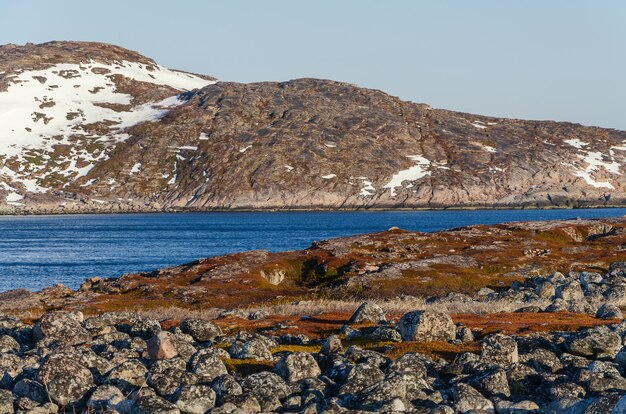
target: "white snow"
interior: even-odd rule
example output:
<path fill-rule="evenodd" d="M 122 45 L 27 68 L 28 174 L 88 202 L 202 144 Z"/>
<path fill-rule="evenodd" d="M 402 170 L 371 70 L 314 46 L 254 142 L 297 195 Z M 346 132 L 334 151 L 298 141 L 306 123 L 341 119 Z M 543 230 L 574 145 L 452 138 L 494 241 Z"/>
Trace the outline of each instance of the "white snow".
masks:
<path fill-rule="evenodd" d="M 287 172 L 290 172 L 295 168 L 289 165 L 285 165 L 284 167 L 286 168 Z"/>
<path fill-rule="evenodd" d="M 134 174 L 140 171 L 141 171 L 142 165 L 142 163 L 137 163 L 135 164 L 134 164 L 130 171 L 130 174 Z"/>
<path fill-rule="evenodd" d="M 6 197 L 6 201 L 9 203 L 12 203 L 17 202 L 23 199 L 24 197 L 18 193 L 12 192 L 13 193 L 9 193 Z"/>
<path fill-rule="evenodd" d="M 66 168 L 52 167 L 45 174 L 56 173 L 74 180 L 87 174 L 96 162 L 106 157 L 106 152 L 99 147 L 91 153 L 84 150 L 76 150 L 75 142 L 70 137 L 78 137 L 89 142 L 102 142 L 107 148 L 130 137 L 122 130 L 139 123 L 159 119 L 171 108 L 184 102 L 176 95 L 162 101 L 135 105 L 131 95 L 118 92 L 111 77 L 118 75 L 138 81 L 161 85 L 167 85 L 179 91 L 185 91 L 215 83 L 190 74 L 174 71 L 154 64 L 151 71 L 147 65 L 126 61 L 107 64 L 91 61 L 78 64 L 57 64 L 42 70 L 17 71 L 6 77 L 9 84 L 7 90 L 0 93 L 0 163 L 3 158 L 6 165 L 0 171 L 0 176 L 8 177 L 11 182 L 22 185 L 27 191 L 44 192 L 48 190 L 37 185 L 37 179 L 46 178 L 40 170 L 46 168 L 45 161 L 51 157 L 46 152 L 52 153 L 56 145 L 69 145 L 72 149 L 65 159 L 58 160 L 58 165 L 70 165 Z M 85 129 L 84 125 L 105 122 L 110 126 L 110 133 L 105 136 Z M 26 151 L 35 151 L 44 162 L 38 165 L 25 161 L 24 156 Z M 12 171 L 6 163 L 9 159 L 21 166 Z M 28 169 L 23 168 L 28 163 Z"/>
<path fill-rule="evenodd" d="M 392 197 L 396 195 L 395 189 L 398 187 L 402 187 L 403 181 L 415 181 L 431 174 L 431 172 L 424 169 L 432 163 L 429 160 L 419 155 L 406 156 L 417 163 L 408 169 L 400 171 L 394 175 L 388 183 L 383 186 L 383 188 L 389 188 Z"/>
<path fill-rule="evenodd" d="M 481 121 L 475 120 L 471 125 L 477 128 L 481 129 L 485 129 L 488 127 L 482 124 L 484 123 Z"/>
<path fill-rule="evenodd" d="M 483 149 L 487 152 L 491 153 L 495 153 L 497 152 L 496 148 L 493 147 L 488 145 L 483 145 Z"/>
<path fill-rule="evenodd" d="M 327 174 L 329 175 L 325 175 L 320 178 L 327 179 L 332 179 L 337 177 L 336 174 Z"/>
<path fill-rule="evenodd" d="M 196 146 L 181 146 L 177 148 L 180 150 L 196 150 L 199 148 Z"/>
<path fill-rule="evenodd" d="M 245 153 L 248 149 L 252 147 L 252 145 L 249 145 L 245 147 L 240 149 L 239 152 L 241 153 Z"/>
<path fill-rule="evenodd" d="M 363 188 L 362 186 L 360 193 L 358 193 L 362 196 L 371 196 L 376 194 L 376 190 L 371 181 L 369 181 L 368 177 L 358 177 L 362 182 Z"/>
<path fill-rule="evenodd" d="M 579 140 L 578 138 L 574 139 L 564 140 L 564 142 L 578 149 L 582 149 L 584 146 L 588 146 L 589 144 Z"/>
<path fill-rule="evenodd" d="M 199 140 L 204 141 L 209 140 L 209 136 L 205 133 L 201 133 L 199 137 Z"/>
<path fill-rule="evenodd" d="M 329 148 L 336 148 L 337 146 L 337 144 L 333 142 L 328 142 L 324 143 L 325 146 Z"/>

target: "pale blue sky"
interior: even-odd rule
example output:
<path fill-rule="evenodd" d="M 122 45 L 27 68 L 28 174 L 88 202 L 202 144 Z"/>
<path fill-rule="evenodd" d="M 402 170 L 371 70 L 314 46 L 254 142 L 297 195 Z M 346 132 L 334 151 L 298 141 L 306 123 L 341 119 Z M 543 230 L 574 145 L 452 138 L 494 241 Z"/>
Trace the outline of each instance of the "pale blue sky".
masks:
<path fill-rule="evenodd" d="M 421 1 L 313 0 L 144 1 L 140 0 L 62 1 L 3 0 L 0 16 L 0 43 L 44 42 L 51 40 L 89 40 L 113 43 L 138 51 L 166 66 L 215 76 L 222 80 L 245 82 L 313 77 L 335 79 L 382 90 L 407 100 L 427 103 L 435 107 L 489 115 L 521 118 L 563 120 L 626 130 L 626 1 L 528 0 Z"/>

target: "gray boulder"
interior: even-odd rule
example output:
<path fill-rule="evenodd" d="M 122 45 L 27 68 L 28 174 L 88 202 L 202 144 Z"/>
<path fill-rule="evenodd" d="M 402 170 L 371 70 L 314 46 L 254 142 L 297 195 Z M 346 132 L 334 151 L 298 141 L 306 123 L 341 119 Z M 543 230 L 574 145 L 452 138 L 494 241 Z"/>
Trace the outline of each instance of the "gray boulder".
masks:
<path fill-rule="evenodd" d="M 430 310 L 416 311 L 409 312 L 403 315 L 399 322 L 398 327 L 403 341 L 451 341 L 455 339 L 456 335 L 456 327 L 449 315 L 443 313 Z"/>
<path fill-rule="evenodd" d="M 206 382 L 209 383 L 218 377 L 227 374 L 227 370 L 225 365 L 217 353 L 212 349 L 205 349 L 199 351 L 191 357 L 190 368 L 194 374 L 198 375 L 202 382 Z"/>
<path fill-rule="evenodd" d="M 88 410 L 93 410 L 95 411 L 100 410 L 113 409 L 125 399 L 124 395 L 117 387 L 109 385 L 101 385 L 92 392 L 86 404 Z"/>
<path fill-rule="evenodd" d="M 180 329 L 185 333 L 193 337 L 194 340 L 198 342 L 203 342 L 212 341 L 223 334 L 220 327 L 208 321 L 201 319 L 185 319 L 181 324 Z"/>
<path fill-rule="evenodd" d="M 359 306 L 359 307 L 351 317 L 349 322 L 354 324 L 357 323 L 377 323 L 386 320 L 384 311 L 376 304 L 372 302 L 365 302 Z"/>
<path fill-rule="evenodd" d="M 258 339 L 253 339 L 245 342 L 235 342 L 231 345 L 230 352 L 230 356 L 235 359 L 245 359 L 268 360 L 272 360 L 272 355 L 266 344 L 262 341 Z"/>
<path fill-rule="evenodd" d="M 584 297 L 584 293 L 582 289 L 579 281 L 575 280 L 571 280 L 559 286 L 556 291 L 556 297 L 568 301 L 580 300 Z"/>
<path fill-rule="evenodd" d="M 62 406 L 78 403 L 94 385 L 92 374 L 88 369 L 80 365 L 73 360 L 65 357 L 51 356 L 41 365 L 37 373 L 37 381 L 43 384 L 53 402 Z"/>
<path fill-rule="evenodd" d="M 175 397 L 174 401 L 181 413 L 188 414 L 203 414 L 215 406 L 216 394 L 211 387 L 204 385 L 183 385 L 178 391 Z"/>
<path fill-rule="evenodd" d="M 130 414 L 180 414 L 180 411 L 177 406 L 156 395 L 144 395 L 146 396 L 139 397 L 132 406 Z"/>
<path fill-rule="evenodd" d="M 83 318 L 81 312 L 52 312 L 43 315 L 36 323 L 33 329 L 33 333 L 36 340 L 41 340 L 49 338 L 57 339 L 69 345 L 75 345 L 84 343 L 91 340 L 91 334 L 81 324 Z"/>
<path fill-rule="evenodd" d="M 287 381 L 291 383 L 299 381 L 306 378 L 313 378 L 318 377 L 321 373 L 320 367 L 314 358 L 309 353 L 299 352 L 294 352 L 286 355 L 280 359 L 275 368 L 278 374 Z"/>
<path fill-rule="evenodd" d="M 596 314 L 596 318 L 607 319 L 624 319 L 623 313 L 618 306 L 610 304 L 603 304 L 598 310 Z"/>
<path fill-rule="evenodd" d="M 512 338 L 508 336 L 500 334 L 497 334 L 486 337 L 482 342 L 481 361 L 486 364 L 506 367 L 511 364 L 517 363 L 519 359 L 517 342 Z"/>
<path fill-rule="evenodd" d="M 605 326 L 599 326 L 571 335 L 565 343 L 565 347 L 568 352 L 575 355 L 587 357 L 602 358 L 614 358 L 621 348 L 621 338 L 615 333 Z"/>
<path fill-rule="evenodd" d="M 261 372 L 247 376 L 244 380 L 242 385 L 244 391 L 255 397 L 260 405 L 263 411 L 270 411 L 281 407 L 280 400 L 285 398 L 290 392 L 287 383 L 281 377 L 274 373 L 270 372 Z"/>
<path fill-rule="evenodd" d="M 468 413 L 480 412 L 481 413 L 495 413 L 493 403 L 482 395 L 482 394 L 472 387 L 466 384 L 461 384 L 456 385 L 453 389 L 453 393 L 454 407 L 456 411 L 463 414 Z"/>

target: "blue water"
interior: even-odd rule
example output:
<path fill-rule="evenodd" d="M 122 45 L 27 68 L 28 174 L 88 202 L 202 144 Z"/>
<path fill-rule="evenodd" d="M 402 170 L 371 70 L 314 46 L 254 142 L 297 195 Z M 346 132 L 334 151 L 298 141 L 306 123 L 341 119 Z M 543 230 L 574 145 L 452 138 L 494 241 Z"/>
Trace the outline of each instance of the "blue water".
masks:
<path fill-rule="evenodd" d="M 404 229 L 428 232 L 473 224 L 491 224 L 509 221 L 624 216 L 626 209 L 434 211 L 396 212 L 262 212 L 151 214 L 0 217 L 0 291 L 18 288 L 37 290 L 56 283 L 62 283 L 76 289 L 85 278 L 97 275 L 106 277 L 141 271 L 147 271 L 188 262 L 200 258 L 255 249 L 279 251 L 307 248 L 314 240 L 385 230 L 394 225 Z"/>

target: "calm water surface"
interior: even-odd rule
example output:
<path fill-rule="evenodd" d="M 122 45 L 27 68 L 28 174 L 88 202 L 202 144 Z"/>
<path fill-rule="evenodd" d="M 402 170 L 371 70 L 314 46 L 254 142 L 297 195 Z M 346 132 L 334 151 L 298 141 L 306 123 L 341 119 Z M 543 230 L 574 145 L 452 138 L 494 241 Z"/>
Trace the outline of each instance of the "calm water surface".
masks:
<path fill-rule="evenodd" d="M 577 210 L 509 210 L 388 212 L 342 212 L 206 213 L 52 216 L 0 217 L 0 291 L 18 288 L 37 290 L 56 283 L 63 283 L 76 289 L 85 278 L 97 275 L 108 277 L 132 272 L 147 271 L 188 262 L 200 258 L 255 249 L 278 251 L 307 248 L 314 240 L 385 230 L 392 226 L 410 230 L 433 231 L 473 224 L 491 224 L 508 221 L 622 216 L 626 214 L 626 209 L 581 209 Z"/>

